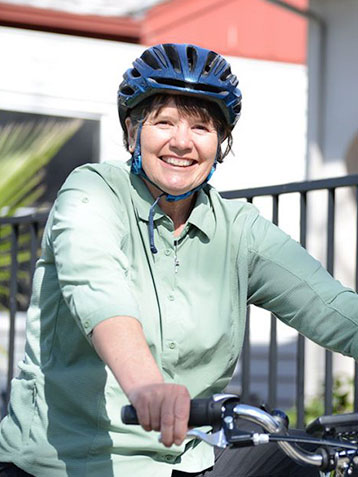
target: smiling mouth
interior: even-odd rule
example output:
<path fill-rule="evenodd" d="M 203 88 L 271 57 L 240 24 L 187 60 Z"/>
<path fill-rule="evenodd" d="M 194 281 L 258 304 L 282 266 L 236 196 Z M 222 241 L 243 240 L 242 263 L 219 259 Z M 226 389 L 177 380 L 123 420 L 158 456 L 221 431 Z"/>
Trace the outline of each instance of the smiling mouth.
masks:
<path fill-rule="evenodd" d="M 170 157 L 161 157 L 160 159 L 164 162 L 170 165 L 182 167 L 188 167 L 192 165 L 196 161 L 189 159 L 180 158 Z"/>

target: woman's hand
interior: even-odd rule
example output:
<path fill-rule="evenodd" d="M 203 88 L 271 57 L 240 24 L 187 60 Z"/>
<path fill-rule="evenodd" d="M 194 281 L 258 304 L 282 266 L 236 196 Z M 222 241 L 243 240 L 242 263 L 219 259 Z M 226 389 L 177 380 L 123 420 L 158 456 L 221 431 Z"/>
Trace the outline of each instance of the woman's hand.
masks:
<path fill-rule="evenodd" d="M 174 444 L 179 445 L 184 441 L 188 428 L 188 423 L 190 408 L 190 396 L 186 387 L 178 384 L 162 383 L 156 383 L 143 386 L 133 389 L 128 393 L 128 397 L 136 410 L 139 422 L 146 431 L 161 431 L 161 441 L 165 446 L 169 447 Z"/>

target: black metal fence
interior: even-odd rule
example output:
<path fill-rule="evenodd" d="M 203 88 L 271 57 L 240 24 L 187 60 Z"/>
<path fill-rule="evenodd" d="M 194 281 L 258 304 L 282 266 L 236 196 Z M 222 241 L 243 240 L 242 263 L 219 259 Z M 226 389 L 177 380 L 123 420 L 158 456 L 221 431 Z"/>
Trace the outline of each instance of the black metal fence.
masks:
<path fill-rule="evenodd" d="M 1 319 L 8 319 L 8 326 L 1 329 L 6 329 L 7 337 L 5 337 L 2 351 L 6 353 L 7 359 L 5 388 L 1 390 L 3 401 L 0 411 L 3 413 L 10 394 L 10 383 L 15 371 L 15 347 L 17 339 L 16 328 L 20 311 L 26 311 L 29 304 L 33 273 L 38 256 L 42 231 L 47 218 L 47 214 L 39 214 L 24 216 L 0 218 L 0 301 Z"/>
<path fill-rule="evenodd" d="M 254 202 L 258 197 L 266 197 L 271 199 L 271 219 L 276 225 L 280 225 L 279 220 L 280 204 L 283 198 L 289 194 L 298 194 L 299 224 L 299 241 L 305 248 L 309 234 L 308 219 L 310 210 L 313 215 L 321 212 L 308 207 L 309 196 L 315 191 L 323 191 L 325 195 L 326 211 L 325 232 L 321 235 L 326 236 L 325 250 L 326 254 L 326 268 L 334 276 L 335 252 L 335 226 L 337 210 L 336 201 L 336 193 L 338 189 L 347 188 L 351 189 L 350 201 L 354 202 L 355 217 L 348 217 L 349 221 L 355 223 L 355 236 L 351 246 L 354 250 L 352 264 L 354 268 L 354 289 L 358 290 L 358 175 L 351 175 L 339 178 L 310 181 L 236 191 L 223 192 L 222 196 L 228 199 L 245 199 L 250 202 Z M 304 422 L 305 368 L 305 338 L 301 335 L 297 335 L 295 403 L 297 415 L 297 425 L 302 428 Z M 277 402 L 277 368 L 278 364 L 277 323 L 276 319 L 272 314 L 268 358 L 268 390 L 267 399 L 269 406 L 274 407 Z M 251 352 L 250 326 L 247 326 L 244 348 L 241 359 L 241 396 L 244 401 L 250 401 L 251 368 L 250 370 Z M 332 413 L 333 407 L 333 361 L 331 352 L 325 351 L 324 388 L 324 413 Z M 358 387 L 356 384 L 353 391 L 354 410 L 358 412 Z M 354 382 L 357 383 L 358 370 L 356 362 Z M 347 243 L 343 243 L 339 246 L 346 247 Z M 247 316 L 250 321 L 250 309 Z"/>
<path fill-rule="evenodd" d="M 16 336 L 16 321 L 20 310 L 25 310 L 28 304 L 33 271 L 38 255 L 43 227 L 47 217 L 46 214 L 21 217 L 0 218 L 0 296 L 3 308 L 8 310 L 4 315 L 9 321 L 6 351 L 7 355 L 6 376 L 3 393 L 4 404 L 8 401 L 11 381 L 15 368 L 14 364 Z M 314 214 L 309 206 L 310 196 L 316 191 L 321 191 L 325 196 L 326 220 L 325 229 L 326 267 L 330 273 L 334 274 L 335 252 L 335 224 L 337 208 L 335 192 L 339 189 L 351 189 L 350 200 L 354 205 L 355 217 L 349 217 L 349 221 L 354 221 L 356 234 L 353 240 L 354 256 L 354 288 L 358 288 L 358 175 L 353 175 L 340 178 L 295 183 L 235 191 L 222 192 L 222 196 L 229 199 L 244 199 L 255 204 L 258 199 L 265 197 L 270 203 L 272 221 L 279 226 L 280 208 L 284 198 L 293 193 L 298 197 L 298 216 L 299 240 L 304 247 L 310 234 L 309 225 L 309 213 Z M 278 350 L 276 318 L 272 315 L 270 319 L 270 338 L 268 347 L 267 374 L 267 403 L 274 407 L 277 402 L 278 376 Z M 304 418 L 305 352 L 305 339 L 299 335 L 296 342 L 295 399 L 298 426 L 303 426 Z M 252 350 L 249 325 L 247 326 L 245 342 L 240 364 L 240 388 L 243 401 L 250 402 L 252 376 L 251 361 Z M 333 367 L 332 353 L 326 351 L 325 360 L 324 406 L 327 413 L 332 412 L 333 388 Z M 354 409 L 358 412 L 358 390 L 356 385 L 354 392 Z M 355 379 L 358 375 L 357 368 L 355 364 Z M 250 323 L 250 310 L 247 319 Z"/>

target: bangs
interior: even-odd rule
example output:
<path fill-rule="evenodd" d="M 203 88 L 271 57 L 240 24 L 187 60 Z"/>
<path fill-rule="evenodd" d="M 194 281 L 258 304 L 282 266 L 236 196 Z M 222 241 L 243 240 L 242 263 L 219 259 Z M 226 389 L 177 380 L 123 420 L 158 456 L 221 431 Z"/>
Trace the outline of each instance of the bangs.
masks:
<path fill-rule="evenodd" d="M 157 95 L 151 103 L 151 109 L 155 118 L 160 113 L 163 107 L 167 106 L 170 101 L 174 101 L 175 105 L 183 116 L 188 117 L 194 117 L 199 119 L 205 123 L 212 123 L 221 134 L 224 130 L 225 120 L 219 106 L 212 102 L 195 97 L 180 95 Z"/>

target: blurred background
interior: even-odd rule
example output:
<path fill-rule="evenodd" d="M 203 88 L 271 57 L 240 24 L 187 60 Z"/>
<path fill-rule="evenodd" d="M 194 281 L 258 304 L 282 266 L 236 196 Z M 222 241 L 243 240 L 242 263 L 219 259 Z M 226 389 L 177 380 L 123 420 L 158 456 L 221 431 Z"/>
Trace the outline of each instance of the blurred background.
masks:
<path fill-rule="evenodd" d="M 354 0 L 111 0 L 8 0 L 0 5 L 0 217 L 13 217 L 48 211 L 59 188 L 70 171 L 79 164 L 109 160 L 127 160 L 116 111 L 116 93 L 123 73 L 148 45 L 166 42 L 193 43 L 216 51 L 228 57 L 243 94 L 243 113 L 235 130 L 233 152 L 217 170 L 211 182 L 221 191 L 237 190 L 340 176 L 358 173 L 358 96 L 356 92 L 358 73 L 358 2 Z M 13 313 L 9 312 L 11 248 L 9 226 L 4 223 L 0 226 L 0 344 L 0 388 L 6 388 L 9 346 L 9 331 L 13 323 L 16 340 L 14 365 L 22 357 L 29 284 L 21 284 Z M 357 213 L 355 189 L 348 187 L 337 194 L 335 206 L 334 265 L 335 276 L 356 289 Z M 267 314 L 254 310 L 250 326 L 252 346 L 250 373 L 250 393 L 260 399 L 267 399 L 267 363 L 270 323 Z M 286 327 L 278 329 L 278 404 L 286 408 L 293 406 L 296 392 L 296 333 Z M 317 192 L 309 202 L 307 249 L 323 263 L 327 262 L 327 210 L 325 192 Z M 306 344 L 305 393 L 307 402 L 320 396 L 324 376 L 325 354 L 313 344 Z M 279 222 L 281 227 L 299 240 L 299 198 L 293 194 L 281 202 Z M 333 376 L 351 381 L 353 374 L 353 361 L 334 357 Z M 262 213 L 272 219 L 271 199 L 263 198 L 256 202 Z M 241 366 L 232 385 L 234 390 L 241 390 Z M 29 261 L 25 253 L 21 260 Z"/>

